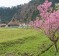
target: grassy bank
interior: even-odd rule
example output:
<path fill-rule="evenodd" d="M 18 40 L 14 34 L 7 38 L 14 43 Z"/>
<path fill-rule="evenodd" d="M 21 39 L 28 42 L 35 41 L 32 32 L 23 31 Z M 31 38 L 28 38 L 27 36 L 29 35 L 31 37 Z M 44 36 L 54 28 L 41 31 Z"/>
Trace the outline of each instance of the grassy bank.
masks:
<path fill-rule="evenodd" d="M 31 56 L 37 56 L 51 44 L 51 41 L 47 38 L 48 37 L 44 35 L 42 31 L 41 33 L 39 30 L 39 32 L 33 29 L 26 29 L 12 28 L 0 28 L 0 56 L 27 56 L 25 55 L 29 56 L 33 55 Z M 39 56 L 55 56 L 54 53 L 55 55 L 55 50 L 53 45 L 50 49 L 41 55 Z M 58 52 L 56 56 L 59 56 L 59 52 Z M 58 46 L 58 48 L 59 48 L 59 47 Z"/>

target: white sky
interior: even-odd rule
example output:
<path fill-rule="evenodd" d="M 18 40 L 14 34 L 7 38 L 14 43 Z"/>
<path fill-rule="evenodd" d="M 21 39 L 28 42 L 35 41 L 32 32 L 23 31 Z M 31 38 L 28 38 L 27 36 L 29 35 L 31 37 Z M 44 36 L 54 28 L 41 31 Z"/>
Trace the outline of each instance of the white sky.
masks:
<path fill-rule="evenodd" d="M 22 4 L 27 3 L 31 0 L 0 0 L 0 7 L 10 7 Z"/>

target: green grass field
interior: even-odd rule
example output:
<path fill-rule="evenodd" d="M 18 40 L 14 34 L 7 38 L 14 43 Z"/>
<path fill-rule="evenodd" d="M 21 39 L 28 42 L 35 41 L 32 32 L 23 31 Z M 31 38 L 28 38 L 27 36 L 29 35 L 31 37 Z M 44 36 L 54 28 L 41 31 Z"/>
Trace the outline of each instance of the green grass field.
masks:
<path fill-rule="evenodd" d="M 43 32 L 40 31 L 39 32 L 33 29 L 19 29 L 19 28 L 0 28 L 0 56 L 55 56 L 55 49 L 53 45 L 49 50 L 44 53 L 43 54 L 39 55 L 41 53 L 42 50 L 45 50 L 52 42 L 47 38 L 48 37 L 43 34 Z M 59 56 L 59 51 L 56 56 Z M 59 49 L 59 44 L 58 44 L 58 49 Z M 58 42 L 59 43 L 59 42 Z"/>

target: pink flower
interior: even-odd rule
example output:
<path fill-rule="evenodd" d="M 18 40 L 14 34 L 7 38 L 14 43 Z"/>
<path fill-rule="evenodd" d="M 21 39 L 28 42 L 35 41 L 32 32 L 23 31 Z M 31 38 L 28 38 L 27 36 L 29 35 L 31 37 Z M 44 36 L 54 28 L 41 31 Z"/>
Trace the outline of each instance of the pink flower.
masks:
<path fill-rule="evenodd" d="M 59 11 L 55 11 L 55 9 L 53 12 L 51 7 L 52 3 L 50 2 L 47 1 L 49 0 L 45 0 L 45 2 L 41 5 L 40 5 L 36 8 L 41 12 L 40 15 L 44 20 L 45 21 L 41 20 L 40 20 L 36 18 L 35 22 L 34 20 L 34 25 L 35 27 L 39 27 L 43 29 L 44 29 L 44 30 L 48 36 L 49 29 L 50 30 L 52 31 L 55 30 L 59 27 Z"/>

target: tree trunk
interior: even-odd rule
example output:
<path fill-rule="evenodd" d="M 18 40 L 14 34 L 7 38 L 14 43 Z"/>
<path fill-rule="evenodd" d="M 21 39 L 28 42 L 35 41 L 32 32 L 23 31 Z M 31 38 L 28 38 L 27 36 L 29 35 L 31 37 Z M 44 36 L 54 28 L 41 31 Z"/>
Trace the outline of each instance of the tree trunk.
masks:
<path fill-rule="evenodd" d="M 56 51 L 56 54 L 58 52 L 57 43 L 54 43 Z"/>

